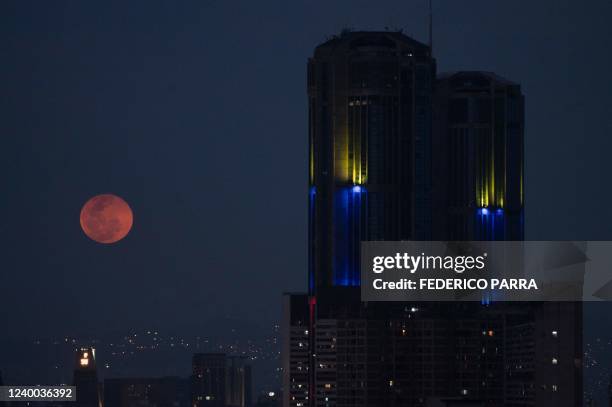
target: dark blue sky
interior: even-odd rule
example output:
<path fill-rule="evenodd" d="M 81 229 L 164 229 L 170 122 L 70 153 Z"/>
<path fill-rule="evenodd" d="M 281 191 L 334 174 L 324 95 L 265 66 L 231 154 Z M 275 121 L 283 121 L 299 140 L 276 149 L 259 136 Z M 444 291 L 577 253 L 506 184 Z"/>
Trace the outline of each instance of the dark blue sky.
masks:
<path fill-rule="evenodd" d="M 307 119 L 305 87 L 305 63 L 316 45 L 345 27 L 356 29 L 398 28 L 420 40 L 426 41 L 427 0 L 381 1 L 286 1 L 84 2 L 19 0 L 0 3 L 0 177 L 2 188 L 0 203 L 0 320 L 17 335 L 99 333 L 112 329 L 160 327 L 193 330 L 229 316 L 265 325 L 279 320 L 281 291 L 304 289 L 306 279 L 306 197 Z M 529 239 L 612 239 L 611 191 L 612 105 L 609 98 L 612 87 L 612 4 L 608 1 L 577 1 L 435 1 L 434 51 L 440 70 L 490 70 L 522 84 L 526 99 L 526 223 Z M 135 214 L 134 229 L 124 241 L 109 247 L 88 241 L 79 228 L 79 208 L 93 194 L 113 192 L 128 200 Z"/>

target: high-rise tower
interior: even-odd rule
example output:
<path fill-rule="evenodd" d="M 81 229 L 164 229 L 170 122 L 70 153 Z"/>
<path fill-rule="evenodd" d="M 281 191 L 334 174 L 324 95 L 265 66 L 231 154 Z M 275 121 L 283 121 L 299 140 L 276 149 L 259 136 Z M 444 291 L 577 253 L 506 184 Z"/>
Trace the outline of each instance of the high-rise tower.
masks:
<path fill-rule="evenodd" d="M 434 219 L 434 240 L 523 240 L 523 191 L 524 99 L 519 85 L 490 72 L 474 71 L 465 71 L 440 75 L 436 84 L 434 132 L 434 211 L 437 215 Z"/>
<path fill-rule="evenodd" d="M 226 407 L 251 407 L 252 399 L 251 367 L 248 363 L 248 359 L 244 356 L 228 356 L 227 359 L 226 382 L 226 398 L 225 403 Z"/>
<path fill-rule="evenodd" d="M 315 294 L 333 287 L 359 286 L 359 247 L 362 240 L 386 240 L 429 239 L 431 235 L 431 143 L 432 90 L 435 79 L 435 62 L 430 54 L 429 47 L 398 32 L 344 32 L 317 47 L 308 65 L 309 130 L 310 150 L 310 228 L 310 292 Z"/>
<path fill-rule="evenodd" d="M 226 400 L 226 391 L 227 359 L 225 354 L 221 353 L 195 353 L 192 359 L 192 384 L 191 388 L 192 394 L 192 407 L 199 407 L 208 406 L 211 407 L 224 407 Z"/>
<path fill-rule="evenodd" d="M 524 102 L 520 86 L 495 74 L 481 71 L 457 72 L 436 78 L 436 64 L 429 47 L 398 32 L 345 32 L 318 46 L 308 64 L 309 132 L 309 294 L 288 294 L 284 300 L 283 381 L 285 406 L 423 406 L 458 403 L 488 406 L 510 405 L 515 406 L 541 405 L 544 400 L 554 400 L 557 405 L 576 406 L 580 392 L 581 307 L 571 304 L 511 304 L 483 302 L 425 303 L 362 302 L 360 298 L 360 242 L 368 240 L 523 240 L 524 174 L 523 168 Z"/>
<path fill-rule="evenodd" d="M 75 350 L 75 364 L 73 384 L 76 388 L 76 399 L 75 406 L 80 407 L 100 407 L 100 392 L 97 374 L 96 366 L 95 349 L 90 347 L 86 347 Z"/>

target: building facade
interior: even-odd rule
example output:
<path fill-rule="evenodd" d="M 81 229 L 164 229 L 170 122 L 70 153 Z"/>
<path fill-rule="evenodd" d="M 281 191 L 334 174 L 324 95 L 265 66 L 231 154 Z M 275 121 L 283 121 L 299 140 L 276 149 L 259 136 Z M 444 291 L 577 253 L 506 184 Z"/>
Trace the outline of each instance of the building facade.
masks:
<path fill-rule="evenodd" d="M 360 242 L 367 240 L 524 240 L 524 99 L 519 85 L 487 71 L 457 72 L 436 77 L 436 64 L 429 47 L 398 32 L 345 32 L 318 46 L 308 64 L 309 140 L 309 260 L 308 293 L 287 295 L 284 299 L 283 385 L 285 406 L 425 406 L 442 405 L 537 406 L 554 399 L 557 405 L 577 406 L 581 404 L 581 310 L 579 304 L 500 304 L 485 299 L 480 303 L 365 303 L 360 301 Z"/>
<path fill-rule="evenodd" d="M 164 377 L 160 378 L 126 378 L 104 379 L 104 407 L 189 407 L 191 404 L 190 391 L 190 383 L 188 379 L 173 377 Z"/>
<path fill-rule="evenodd" d="M 334 38 L 318 46 L 308 64 L 308 80 L 310 167 L 309 173 L 310 286 L 311 294 L 333 287 L 359 287 L 359 245 L 362 240 L 397 240 L 418 239 L 427 240 L 431 238 L 431 177 L 432 101 L 435 78 L 435 64 L 428 47 L 400 33 L 380 33 L 350 32 Z"/>
<path fill-rule="evenodd" d="M 225 403 L 226 407 L 248 407 L 252 405 L 252 374 L 250 365 L 247 358 L 243 356 L 228 356 L 227 359 L 226 384 L 226 399 Z"/>
<path fill-rule="evenodd" d="M 282 336 L 281 341 L 282 386 L 283 390 L 282 399 L 282 406 L 288 406 L 304 407 L 309 405 L 309 390 L 310 330 L 309 296 L 304 293 L 285 293 L 283 297 L 281 327 Z"/>
<path fill-rule="evenodd" d="M 224 407 L 226 396 L 226 376 L 227 372 L 226 359 L 226 355 L 222 353 L 198 353 L 193 355 L 192 362 L 192 381 L 191 386 L 192 398 L 192 407 Z"/>
<path fill-rule="evenodd" d="M 192 359 L 191 394 L 191 407 L 209 406 L 214 407 L 249 407 L 252 403 L 252 384 L 251 367 L 245 357 L 237 356 L 230 356 L 223 353 L 195 353 Z"/>
<path fill-rule="evenodd" d="M 435 212 L 444 215 L 433 218 L 436 240 L 524 240 L 524 191 L 523 187 L 524 171 L 524 98 L 519 85 L 490 72 L 464 71 L 440 75 L 436 84 L 435 98 L 434 143 L 434 194 Z"/>
<path fill-rule="evenodd" d="M 73 380 L 73 385 L 76 386 L 76 398 L 75 407 L 101 407 L 100 388 L 97 373 L 96 366 L 95 349 L 91 347 L 84 347 L 75 350 L 75 364 Z"/>

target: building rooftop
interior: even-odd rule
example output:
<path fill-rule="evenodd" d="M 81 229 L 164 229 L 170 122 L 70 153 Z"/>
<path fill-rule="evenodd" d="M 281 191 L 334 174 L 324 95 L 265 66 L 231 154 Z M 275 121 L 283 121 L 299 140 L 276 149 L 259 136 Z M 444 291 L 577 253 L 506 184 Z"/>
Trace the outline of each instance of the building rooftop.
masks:
<path fill-rule="evenodd" d="M 326 41 L 318 45 L 315 50 L 315 56 L 319 56 L 331 54 L 336 50 L 355 49 L 373 49 L 377 48 L 411 52 L 417 55 L 425 55 L 429 56 L 430 52 L 429 46 L 414 39 L 406 35 L 401 31 L 354 31 L 344 30 L 338 35 L 334 35 Z"/>
<path fill-rule="evenodd" d="M 448 80 L 452 79 L 465 80 L 479 80 L 485 79 L 489 81 L 494 81 L 502 84 L 509 85 L 518 85 L 518 83 L 511 81 L 492 72 L 488 71 L 451 71 L 438 74 L 438 80 Z"/>

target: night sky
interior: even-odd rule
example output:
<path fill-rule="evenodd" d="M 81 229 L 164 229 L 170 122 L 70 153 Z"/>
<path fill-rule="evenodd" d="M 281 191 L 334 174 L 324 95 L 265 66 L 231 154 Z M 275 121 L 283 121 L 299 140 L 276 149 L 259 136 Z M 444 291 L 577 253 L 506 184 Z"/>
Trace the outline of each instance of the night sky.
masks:
<path fill-rule="evenodd" d="M 279 321 L 281 292 L 306 289 L 307 144 L 306 63 L 316 45 L 342 29 L 400 29 L 419 40 L 427 41 L 427 0 L 379 1 L 220 1 L 151 2 L 25 1 L 0 2 L 0 214 L 0 315 L 3 335 L 22 337 L 89 333 L 103 334 L 110 330 L 158 328 L 178 330 L 214 330 L 230 318 L 262 327 Z M 434 51 L 440 72 L 452 70 L 490 70 L 521 84 L 526 98 L 526 226 L 528 239 L 612 239 L 612 220 L 610 184 L 612 140 L 612 3 L 608 1 L 517 1 L 435 1 L 434 6 Z M 100 245 L 88 239 L 79 228 L 79 211 L 88 198 L 99 193 L 113 193 L 125 198 L 134 212 L 134 228 L 125 240 L 113 245 Z"/>

